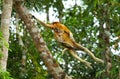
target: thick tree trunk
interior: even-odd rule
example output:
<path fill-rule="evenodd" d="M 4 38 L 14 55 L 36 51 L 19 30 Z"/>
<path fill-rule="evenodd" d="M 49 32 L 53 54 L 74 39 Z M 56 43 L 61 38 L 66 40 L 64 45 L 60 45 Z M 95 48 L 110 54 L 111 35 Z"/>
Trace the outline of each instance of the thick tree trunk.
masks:
<path fill-rule="evenodd" d="M 106 76 L 110 78 L 111 77 L 110 72 L 112 67 L 112 63 L 110 62 L 112 62 L 111 55 L 110 47 L 110 43 L 109 39 L 110 39 L 109 35 L 107 35 L 110 33 L 110 29 L 109 25 L 106 25 L 106 28 L 103 28 L 103 24 L 105 23 L 100 23 L 100 31 L 101 29 L 100 33 L 99 38 L 103 40 L 102 42 L 104 42 L 104 44 L 100 42 L 99 47 L 105 50 L 102 52 L 104 53 L 105 57 L 104 55 L 105 59 L 106 67 L 106 73 L 105 71 Z M 107 32 L 108 34 L 105 33 Z M 107 22 L 107 24 L 108 24 L 108 23 Z"/>
<path fill-rule="evenodd" d="M 28 14 L 26 10 L 25 12 L 25 10 L 21 5 L 19 1 L 16 1 L 15 4 L 15 6 L 14 6 L 20 17 L 24 22 L 28 31 L 30 34 L 37 48 L 39 53 L 40 53 L 40 55 L 46 66 L 49 72 L 54 78 L 55 79 L 70 79 L 72 78 L 66 75 L 66 74 L 62 69 L 57 62 L 56 63 L 52 56 L 46 45 L 46 44 L 40 34 L 38 30 L 38 27 L 36 27 L 34 22 L 31 21 L 31 17 L 29 16 L 29 12 Z"/>
<path fill-rule="evenodd" d="M 110 11 L 108 11 L 109 7 L 109 4 L 107 4 L 106 7 L 108 9 L 106 9 L 104 14 L 106 15 L 106 19 L 105 17 L 106 21 L 106 27 L 104 29 L 105 33 L 104 36 L 104 40 L 106 44 L 106 53 L 105 51 L 106 61 L 107 62 L 106 65 L 107 63 L 106 68 L 106 72 L 109 78 L 112 78 L 111 74 L 110 73 L 110 72 L 112 68 L 112 62 L 111 55 L 110 42 L 110 34 L 111 36 L 110 31 L 110 22 L 108 16 L 109 15 L 111 14 L 107 13 Z"/>
<path fill-rule="evenodd" d="M 7 61 L 8 55 L 8 51 L 9 43 L 8 45 L 9 35 L 9 29 L 11 14 L 12 10 L 12 6 L 13 0 L 4 0 L 3 8 L 1 22 L 1 31 L 3 35 L 3 41 L 4 41 L 2 45 L 2 48 L 0 48 L 0 54 L 1 52 L 3 56 L 2 57 L 0 60 L 1 69 L 6 71 Z"/>

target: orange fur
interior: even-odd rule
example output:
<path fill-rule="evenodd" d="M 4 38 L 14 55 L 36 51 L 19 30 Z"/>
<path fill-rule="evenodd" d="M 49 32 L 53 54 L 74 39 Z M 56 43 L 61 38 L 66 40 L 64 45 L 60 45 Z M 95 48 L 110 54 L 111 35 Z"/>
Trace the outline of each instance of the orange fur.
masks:
<path fill-rule="evenodd" d="M 55 39 L 63 44 L 65 47 L 75 49 L 79 49 L 79 47 L 75 41 L 73 37 L 73 35 L 69 29 L 64 25 L 58 22 L 54 22 L 52 23 L 54 27 L 54 29 L 53 27 Z"/>

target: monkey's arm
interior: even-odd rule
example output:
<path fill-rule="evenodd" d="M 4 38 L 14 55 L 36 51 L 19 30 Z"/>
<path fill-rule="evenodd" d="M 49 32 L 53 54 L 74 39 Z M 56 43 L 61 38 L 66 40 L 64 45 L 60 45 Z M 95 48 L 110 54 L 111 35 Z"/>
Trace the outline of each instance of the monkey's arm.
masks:
<path fill-rule="evenodd" d="M 53 28 L 54 28 L 54 26 L 50 24 L 47 24 L 43 22 L 39 19 L 36 17 L 32 15 L 32 17 L 36 19 L 40 24 L 46 27 Z"/>

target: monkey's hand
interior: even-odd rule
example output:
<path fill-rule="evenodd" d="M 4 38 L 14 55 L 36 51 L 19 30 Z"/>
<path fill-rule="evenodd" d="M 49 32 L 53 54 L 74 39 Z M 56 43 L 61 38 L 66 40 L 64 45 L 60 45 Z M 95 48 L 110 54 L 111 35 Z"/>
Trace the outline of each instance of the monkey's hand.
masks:
<path fill-rule="evenodd" d="M 36 19 L 34 15 L 32 15 L 32 18 Z"/>
<path fill-rule="evenodd" d="M 83 59 L 83 63 L 89 67 L 89 68 L 93 69 L 90 62 L 88 62 L 84 60 Z"/>

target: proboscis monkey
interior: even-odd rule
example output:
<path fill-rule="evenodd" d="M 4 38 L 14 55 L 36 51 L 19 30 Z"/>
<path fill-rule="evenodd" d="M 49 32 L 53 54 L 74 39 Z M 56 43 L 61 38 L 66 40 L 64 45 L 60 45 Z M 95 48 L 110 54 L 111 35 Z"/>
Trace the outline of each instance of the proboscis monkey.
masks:
<path fill-rule="evenodd" d="M 92 68 L 90 64 L 92 64 L 80 58 L 75 52 L 75 50 L 80 50 L 85 52 L 91 56 L 95 61 L 104 63 L 104 61 L 96 57 L 95 56 L 92 52 L 85 47 L 84 47 L 76 42 L 73 37 L 73 35 L 69 29 L 64 25 L 59 22 L 54 22 L 51 24 L 47 24 L 38 19 L 38 18 L 34 16 L 32 17 L 36 18 L 39 23 L 44 26 L 47 27 L 51 28 L 54 32 L 54 36 L 56 40 L 62 44 L 65 48 L 63 51 L 64 53 L 66 50 L 70 50 L 69 51 L 71 54 L 73 56 L 83 63 L 85 63 L 88 67 Z"/>

